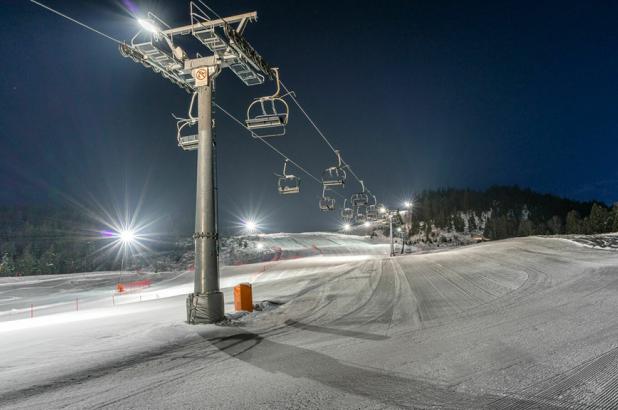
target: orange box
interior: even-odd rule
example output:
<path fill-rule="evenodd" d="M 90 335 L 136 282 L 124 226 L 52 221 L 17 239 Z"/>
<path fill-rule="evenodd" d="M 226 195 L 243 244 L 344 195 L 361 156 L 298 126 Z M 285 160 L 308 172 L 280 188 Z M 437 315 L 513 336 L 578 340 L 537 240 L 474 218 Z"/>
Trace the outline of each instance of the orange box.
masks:
<path fill-rule="evenodd" d="M 236 311 L 246 311 L 253 312 L 252 291 L 252 287 L 250 283 L 241 283 L 234 287 L 234 303 Z"/>

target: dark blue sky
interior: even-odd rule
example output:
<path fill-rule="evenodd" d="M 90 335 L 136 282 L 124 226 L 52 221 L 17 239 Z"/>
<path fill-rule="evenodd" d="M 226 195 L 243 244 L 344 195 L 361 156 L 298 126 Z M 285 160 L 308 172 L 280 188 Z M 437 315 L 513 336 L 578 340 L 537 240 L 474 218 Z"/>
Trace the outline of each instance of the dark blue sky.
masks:
<path fill-rule="evenodd" d="M 215 1 L 208 3 L 224 16 L 257 9 L 259 21 L 248 26 L 245 36 L 270 64 L 280 67 L 283 79 L 338 149 L 384 203 L 394 206 L 406 196 L 423 189 L 447 186 L 481 188 L 494 184 L 516 184 L 577 199 L 618 200 L 618 174 L 615 157 L 618 150 L 618 2 L 602 2 L 316 1 Z M 14 203 L 76 200 L 87 205 L 96 200 L 108 208 L 127 199 L 131 205 L 143 194 L 145 214 L 182 218 L 190 224 L 194 211 L 195 155 L 176 148 L 175 125 L 170 113 L 184 114 L 190 96 L 145 68 L 121 57 L 115 44 L 28 2 L 4 0 L 0 16 L 0 49 L 3 59 L 0 80 L 0 203 Z M 304 178 L 304 192 L 298 197 L 282 198 L 277 194 L 273 172 L 280 172 L 282 160 L 218 112 L 217 123 L 222 227 L 229 229 L 241 214 L 260 213 L 271 230 L 309 230 L 333 228 L 337 219 L 318 210 L 319 185 Z M 50 1 L 46 3 L 119 39 L 129 39 L 137 28 L 122 1 Z M 335 159 L 297 110 L 291 111 L 288 135 L 271 142 L 317 175 Z M 272 92 L 272 83 L 248 89 L 228 70 L 217 81 L 216 102 L 240 117 L 253 97 Z M 172 25 L 188 24 L 188 7 L 185 2 L 135 1 L 141 11 L 151 10 Z"/>

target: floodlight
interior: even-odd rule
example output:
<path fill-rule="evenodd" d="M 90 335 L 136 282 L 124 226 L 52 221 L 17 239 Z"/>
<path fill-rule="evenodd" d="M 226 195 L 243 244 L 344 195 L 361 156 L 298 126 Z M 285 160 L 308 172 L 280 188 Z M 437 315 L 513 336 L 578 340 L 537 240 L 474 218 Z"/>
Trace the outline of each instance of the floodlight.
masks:
<path fill-rule="evenodd" d="M 256 245 L 256 249 L 261 250 L 264 248 L 264 244 L 262 243 L 257 243 Z"/>
<path fill-rule="evenodd" d="M 343 230 L 345 231 L 349 231 L 351 228 L 350 224 L 347 223 L 343 225 Z"/>
<path fill-rule="evenodd" d="M 402 232 L 402 228 L 400 227 L 398 227 L 397 230 L 397 232 Z"/>
<path fill-rule="evenodd" d="M 149 32 L 153 33 L 157 33 L 161 30 L 156 26 L 152 20 L 148 19 L 137 19 L 138 23 L 140 24 L 142 28 Z"/>
<path fill-rule="evenodd" d="M 364 226 L 366 227 L 370 227 L 371 225 L 372 224 L 368 221 L 366 221 L 365 223 L 364 221 Z"/>
<path fill-rule="evenodd" d="M 409 201 L 405 201 L 404 203 L 404 207 L 406 208 L 410 208 L 412 205 L 413 204 Z"/>
<path fill-rule="evenodd" d="M 135 233 L 134 231 L 129 229 L 124 229 L 126 230 L 121 230 L 118 234 L 118 236 L 121 242 L 125 244 L 128 244 L 134 241 L 136 237 L 135 238 Z"/>
<path fill-rule="evenodd" d="M 382 207 L 380 207 L 378 211 L 379 211 L 380 214 L 382 214 L 386 213 L 386 209 L 383 205 Z"/>
<path fill-rule="evenodd" d="M 258 228 L 257 223 L 254 221 L 250 220 L 246 220 L 245 222 L 244 220 L 244 226 L 247 231 L 250 232 L 256 231 Z"/>

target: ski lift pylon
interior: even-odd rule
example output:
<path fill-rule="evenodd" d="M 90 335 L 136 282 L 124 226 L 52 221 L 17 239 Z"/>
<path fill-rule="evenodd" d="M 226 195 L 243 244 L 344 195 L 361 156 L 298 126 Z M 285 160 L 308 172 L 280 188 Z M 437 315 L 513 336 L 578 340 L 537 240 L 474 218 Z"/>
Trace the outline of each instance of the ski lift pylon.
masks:
<path fill-rule="evenodd" d="M 278 68 L 272 68 L 277 86 L 276 91 L 273 95 L 256 98 L 249 106 L 247 110 L 245 123 L 248 129 L 252 131 L 252 135 L 256 138 L 264 138 L 285 135 L 289 112 L 289 106 L 280 94 L 280 85 Z"/>
<path fill-rule="evenodd" d="M 274 174 L 278 176 L 278 180 L 277 184 L 278 188 L 278 192 L 283 195 L 296 194 L 300 192 L 300 178 L 297 177 L 291 174 L 287 174 L 287 165 L 289 160 L 287 158 L 284 163 L 282 175 Z"/>

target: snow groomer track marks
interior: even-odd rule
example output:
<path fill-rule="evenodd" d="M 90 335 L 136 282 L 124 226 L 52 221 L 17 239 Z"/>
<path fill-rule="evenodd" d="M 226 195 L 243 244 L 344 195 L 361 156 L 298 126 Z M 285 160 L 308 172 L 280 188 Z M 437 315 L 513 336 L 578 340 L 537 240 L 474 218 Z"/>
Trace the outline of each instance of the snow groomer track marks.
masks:
<path fill-rule="evenodd" d="M 252 278 L 255 301 L 271 300 L 266 309 L 221 325 L 187 326 L 184 322 L 184 284 L 192 278 L 177 274 L 153 283 L 152 287 L 163 293 L 164 287 L 171 289 L 168 297 L 112 307 L 85 306 L 83 311 L 37 318 L 1 322 L 0 407 L 13 408 L 168 408 L 209 402 L 219 408 L 482 408 L 510 409 L 581 408 L 606 409 L 618 407 L 618 253 L 559 239 L 533 237 L 486 243 L 452 250 L 390 258 L 383 256 L 384 245 L 343 237 L 318 239 L 321 234 L 277 235 L 259 240 L 281 247 L 284 254 L 312 242 L 325 251 L 325 255 L 267 263 L 225 267 L 222 278 L 228 311 L 232 309 L 231 285 Z M 54 282 L 54 288 L 66 293 L 60 282 Z M 27 284 L 37 296 L 36 284 Z"/>

